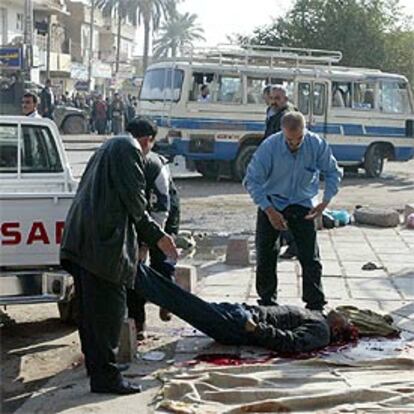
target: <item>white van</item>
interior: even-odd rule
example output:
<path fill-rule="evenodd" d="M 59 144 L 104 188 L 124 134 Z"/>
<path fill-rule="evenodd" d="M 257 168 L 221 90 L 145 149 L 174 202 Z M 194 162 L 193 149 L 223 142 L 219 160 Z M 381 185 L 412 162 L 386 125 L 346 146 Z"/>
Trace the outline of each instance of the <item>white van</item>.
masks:
<path fill-rule="evenodd" d="M 160 127 L 160 143 L 171 156 L 182 155 L 189 161 L 194 161 L 197 171 L 210 178 L 225 175 L 241 180 L 251 157 L 263 137 L 266 107 L 262 98 L 262 90 L 266 84 L 282 84 L 287 88 L 290 100 L 307 118 L 308 128 L 326 138 L 331 144 L 334 154 L 341 165 L 351 169 L 364 168 L 368 176 L 377 177 L 383 172 L 384 159 L 403 161 L 411 159 L 414 153 L 414 112 L 413 99 L 407 79 L 403 76 L 370 69 L 341 67 L 337 65 L 342 57 L 342 52 L 291 48 L 221 46 L 200 51 L 184 59 L 166 60 L 150 65 L 146 71 L 139 98 L 139 113 L 153 118 Z M 201 85 L 207 85 L 209 92 L 207 99 L 200 97 Z"/>

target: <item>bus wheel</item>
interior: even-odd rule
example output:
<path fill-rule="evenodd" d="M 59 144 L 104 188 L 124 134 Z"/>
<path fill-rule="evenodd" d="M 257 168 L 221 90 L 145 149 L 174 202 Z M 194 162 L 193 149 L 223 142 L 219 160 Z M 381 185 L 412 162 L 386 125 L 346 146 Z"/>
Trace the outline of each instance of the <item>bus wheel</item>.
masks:
<path fill-rule="evenodd" d="M 368 177 L 375 178 L 380 176 L 383 170 L 384 164 L 384 152 L 379 144 L 374 144 L 369 147 L 365 155 L 364 168 Z"/>
<path fill-rule="evenodd" d="M 207 161 L 201 160 L 199 161 L 194 161 L 194 164 L 197 171 L 198 172 L 203 175 L 203 177 L 210 179 L 217 179 L 217 178 L 219 174 L 219 166 L 218 162 L 214 161 Z"/>
<path fill-rule="evenodd" d="M 236 181 L 242 181 L 246 173 L 247 168 L 253 155 L 257 148 L 257 145 L 246 145 L 241 148 L 233 165 L 233 175 Z"/>

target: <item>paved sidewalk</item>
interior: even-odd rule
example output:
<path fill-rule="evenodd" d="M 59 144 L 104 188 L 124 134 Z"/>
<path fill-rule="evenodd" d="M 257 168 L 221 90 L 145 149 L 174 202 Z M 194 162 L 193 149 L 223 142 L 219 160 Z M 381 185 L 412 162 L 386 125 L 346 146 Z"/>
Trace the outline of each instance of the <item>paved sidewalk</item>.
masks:
<path fill-rule="evenodd" d="M 392 314 L 396 322 L 411 338 L 414 334 L 414 231 L 403 229 L 380 229 L 349 226 L 348 227 L 318 232 L 324 269 L 323 285 L 330 306 L 352 304 L 359 307 Z M 33 396 L 19 409 L 18 413 L 38 412 L 83 413 L 91 412 L 98 413 L 153 413 L 150 403 L 160 387 L 155 369 L 168 367 L 168 355 L 164 363 L 151 363 L 139 361 L 132 364 L 126 375 L 130 378 L 140 381 L 144 384 L 145 390 L 143 394 L 125 397 L 98 396 L 88 393 L 88 382 L 82 368 L 66 371 L 51 380 L 40 392 Z M 245 268 L 229 267 L 219 260 L 206 265 L 199 270 L 202 277 L 198 286 L 198 295 L 210 301 L 219 301 L 255 303 L 257 298 L 254 283 L 254 264 Z M 184 361 L 192 358 L 207 346 L 211 346 L 211 342 L 208 338 L 186 337 L 180 334 L 185 324 L 174 319 L 173 326 L 156 322 L 156 330 L 168 332 L 175 349 L 173 353 L 174 362 Z M 279 265 L 279 303 L 302 305 L 300 267 L 297 261 L 282 261 Z M 370 260 L 383 269 L 365 271 L 360 268 Z M 254 251 L 252 257 L 254 263 Z"/>

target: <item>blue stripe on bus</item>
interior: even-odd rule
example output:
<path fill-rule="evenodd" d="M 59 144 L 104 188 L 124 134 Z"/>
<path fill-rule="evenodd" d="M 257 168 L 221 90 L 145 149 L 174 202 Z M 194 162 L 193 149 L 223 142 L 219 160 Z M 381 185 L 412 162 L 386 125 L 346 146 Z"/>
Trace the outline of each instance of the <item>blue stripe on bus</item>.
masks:
<path fill-rule="evenodd" d="M 264 121 L 255 121 L 249 120 L 243 121 L 231 119 L 207 118 L 170 118 L 169 120 L 165 117 L 157 116 L 152 118 L 162 127 L 182 129 L 193 129 L 218 130 L 222 131 L 229 130 L 260 132 L 264 132 Z M 319 123 L 310 128 L 313 132 L 320 133 L 335 134 L 349 136 L 367 136 L 390 137 L 405 137 L 405 127 L 373 126 L 365 126 L 365 132 L 363 124 L 357 124 Z"/>
<path fill-rule="evenodd" d="M 214 160 L 231 161 L 235 159 L 237 155 L 239 147 L 238 142 L 230 142 L 216 141 L 214 144 L 214 148 L 213 152 L 207 153 L 189 152 L 189 140 L 174 139 L 173 150 L 176 155 L 182 155 L 191 160 Z M 334 155 L 338 161 L 362 161 L 364 157 L 368 145 L 336 144 L 330 144 Z M 406 147 L 395 147 L 395 152 L 396 160 L 401 161 L 406 161 L 411 159 L 414 155 L 414 146 L 408 146 Z"/>

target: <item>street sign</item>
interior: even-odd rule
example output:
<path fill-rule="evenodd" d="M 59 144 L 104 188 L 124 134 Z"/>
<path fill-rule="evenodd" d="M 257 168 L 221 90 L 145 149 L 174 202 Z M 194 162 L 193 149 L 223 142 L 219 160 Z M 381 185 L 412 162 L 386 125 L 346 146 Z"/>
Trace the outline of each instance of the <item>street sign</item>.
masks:
<path fill-rule="evenodd" d="M 18 47 L 0 47 L 0 68 L 13 69 L 23 69 L 23 58 L 22 49 Z"/>

